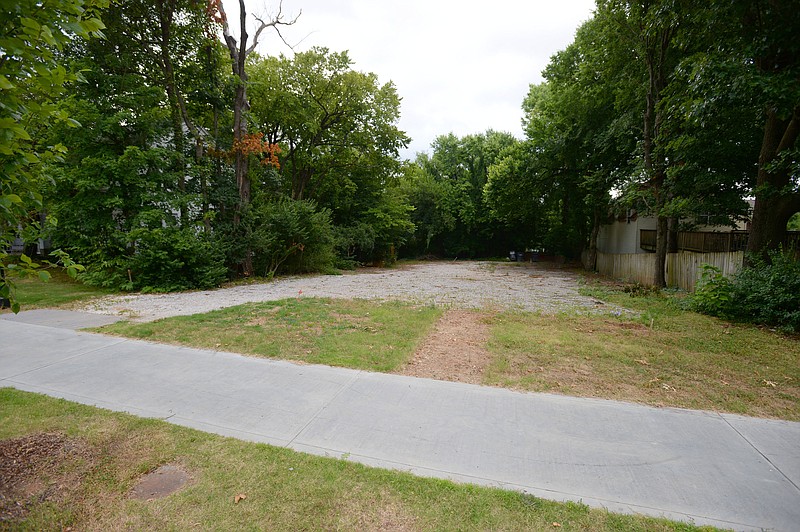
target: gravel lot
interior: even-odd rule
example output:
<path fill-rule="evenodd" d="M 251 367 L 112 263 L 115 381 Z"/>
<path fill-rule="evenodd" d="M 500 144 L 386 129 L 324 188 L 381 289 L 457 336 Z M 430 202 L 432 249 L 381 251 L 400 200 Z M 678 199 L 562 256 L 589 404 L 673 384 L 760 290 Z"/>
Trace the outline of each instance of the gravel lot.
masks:
<path fill-rule="evenodd" d="M 458 308 L 514 309 L 554 313 L 566 310 L 609 311 L 614 309 L 578 292 L 578 275 L 569 270 L 542 263 L 525 264 L 486 262 L 432 262 L 391 269 L 369 268 L 341 275 L 289 277 L 266 283 L 252 284 L 214 290 L 164 294 L 135 294 L 120 296 L 108 296 L 93 302 L 80 310 L 96 313 L 127 316 L 136 321 L 150 321 L 171 316 L 195 314 L 250 302 L 269 301 L 292 297 L 326 297 L 355 299 L 400 300 Z"/>

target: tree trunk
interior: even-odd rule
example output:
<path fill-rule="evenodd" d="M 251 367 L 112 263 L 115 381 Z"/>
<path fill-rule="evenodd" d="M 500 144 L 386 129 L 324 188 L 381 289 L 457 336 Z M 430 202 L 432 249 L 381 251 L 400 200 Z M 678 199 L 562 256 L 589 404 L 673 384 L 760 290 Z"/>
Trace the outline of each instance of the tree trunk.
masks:
<path fill-rule="evenodd" d="M 666 287 L 666 276 L 665 272 L 668 244 L 668 222 L 663 213 L 669 193 L 665 190 L 666 182 L 666 163 L 661 149 L 657 144 L 663 118 L 658 108 L 662 93 L 667 83 L 667 55 L 674 28 L 662 28 L 655 37 L 645 37 L 645 58 L 648 74 L 648 86 L 644 119 L 643 145 L 644 151 L 644 166 L 654 192 L 655 200 L 655 212 L 657 219 L 655 263 L 653 285 L 659 288 Z"/>
<path fill-rule="evenodd" d="M 668 219 L 663 216 L 657 216 L 657 223 L 655 262 L 654 286 L 661 288 L 666 287 L 666 269 L 668 224 Z"/>
<path fill-rule="evenodd" d="M 791 184 L 791 174 L 785 166 L 770 170 L 771 164 L 779 157 L 782 152 L 793 148 L 800 133 L 800 106 L 796 106 L 791 118 L 787 120 L 780 120 L 775 109 L 768 109 L 758 167 L 757 184 L 755 191 L 755 202 L 744 266 L 751 264 L 747 255 L 757 256 L 769 261 L 768 251 L 778 249 L 787 236 L 787 222 L 795 212 L 800 211 L 800 193 L 787 191 Z"/>
<path fill-rule="evenodd" d="M 241 144 L 247 133 L 247 125 L 245 113 L 248 108 L 246 87 L 248 79 L 245 69 L 246 58 L 248 53 L 247 48 L 248 35 L 246 31 L 246 12 L 244 0 L 239 0 L 240 15 L 239 19 L 240 33 L 240 43 L 230 34 L 227 19 L 223 18 L 224 37 L 231 59 L 232 74 L 237 77 L 237 84 L 234 101 L 234 121 L 233 128 L 234 146 L 240 147 L 235 154 L 234 172 L 239 194 L 239 202 L 234 213 L 234 225 L 238 227 L 241 223 L 242 215 L 250 200 L 250 182 L 248 174 L 248 156 L 241 150 Z M 248 245 L 245 250 L 245 255 L 241 265 L 243 276 L 253 275 L 252 253 Z"/>
<path fill-rule="evenodd" d="M 241 142 L 247 134 L 247 127 L 246 118 L 244 114 L 248 107 L 246 88 L 246 75 L 244 75 L 236 91 L 234 110 L 234 142 Z M 235 174 L 240 201 L 240 209 L 244 208 L 250 203 L 251 182 L 248 174 L 249 166 L 248 155 L 241 150 L 237 150 L 235 161 Z"/>
<path fill-rule="evenodd" d="M 179 202 L 179 217 L 184 227 L 188 222 L 188 216 L 183 196 L 185 192 L 186 184 L 185 140 L 182 120 L 175 79 L 174 69 L 170 54 L 171 31 L 176 6 L 174 1 L 155 0 L 160 32 L 159 55 L 164 87 L 169 104 L 172 127 L 174 149 L 177 155 L 173 168 L 177 178 L 178 190 L 182 193 Z"/>
<path fill-rule="evenodd" d="M 249 175 L 248 154 L 239 148 L 235 155 L 235 175 L 239 196 L 239 201 L 234 216 L 234 225 L 240 226 L 243 214 L 250 204 L 251 185 Z M 246 83 L 247 77 L 242 68 L 240 75 L 240 83 L 237 87 L 234 108 L 234 142 L 239 143 L 244 139 L 247 133 L 247 125 L 244 113 L 248 106 L 246 91 Z M 253 275 L 254 271 L 252 252 L 248 244 L 245 248 L 245 254 L 241 264 L 242 274 L 247 277 Z"/>
<path fill-rule="evenodd" d="M 215 4 L 220 13 L 223 27 L 223 36 L 230 55 L 233 75 L 238 78 L 234 102 L 234 143 L 241 147 L 241 141 L 247 136 L 247 123 L 245 114 L 249 107 L 247 95 L 247 85 L 248 77 L 245 69 L 247 56 L 255 50 L 260 34 L 267 28 L 274 28 L 281 37 L 279 26 L 284 25 L 293 25 L 297 18 L 287 22 L 283 20 L 282 5 L 279 1 L 278 12 L 271 20 L 264 20 L 254 17 L 259 23 L 252 42 L 248 48 L 249 35 L 246 30 L 247 13 L 244 0 L 239 0 L 239 43 L 230 32 L 230 28 L 222 1 Z M 240 148 L 235 154 L 235 176 L 239 193 L 239 204 L 234 215 L 234 225 L 240 225 L 242 215 L 250 203 L 251 184 L 248 172 L 248 156 Z M 242 265 L 243 275 L 248 276 L 253 274 L 252 253 L 248 245 Z"/>
<path fill-rule="evenodd" d="M 667 236 L 667 253 L 678 253 L 678 226 L 679 220 L 675 217 L 668 217 Z"/>
<path fill-rule="evenodd" d="M 597 242 L 601 225 L 601 216 L 599 210 L 595 209 L 594 211 L 592 228 L 590 234 L 587 259 L 586 263 L 584 264 L 584 268 L 589 271 L 597 271 Z"/>

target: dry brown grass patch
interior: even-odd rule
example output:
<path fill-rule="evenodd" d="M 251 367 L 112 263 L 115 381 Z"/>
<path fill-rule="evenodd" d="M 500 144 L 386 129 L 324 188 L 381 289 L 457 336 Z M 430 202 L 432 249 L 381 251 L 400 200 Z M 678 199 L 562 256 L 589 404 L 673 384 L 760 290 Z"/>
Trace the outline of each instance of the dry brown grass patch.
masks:
<path fill-rule="evenodd" d="M 25 517 L 31 505 L 48 502 L 57 504 L 74 497 L 81 487 L 84 476 L 93 467 L 98 455 L 97 451 L 81 439 L 68 437 L 60 432 L 40 432 L 29 435 L 0 441 L 0 523 L 12 523 Z"/>
<path fill-rule="evenodd" d="M 402 503 L 385 489 L 377 493 L 367 493 L 362 490 L 358 490 L 353 497 L 342 500 L 337 506 L 336 513 L 337 528 L 342 530 L 379 531 L 389 530 L 402 532 L 418 530 L 417 522 L 414 516 L 405 510 Z"/>

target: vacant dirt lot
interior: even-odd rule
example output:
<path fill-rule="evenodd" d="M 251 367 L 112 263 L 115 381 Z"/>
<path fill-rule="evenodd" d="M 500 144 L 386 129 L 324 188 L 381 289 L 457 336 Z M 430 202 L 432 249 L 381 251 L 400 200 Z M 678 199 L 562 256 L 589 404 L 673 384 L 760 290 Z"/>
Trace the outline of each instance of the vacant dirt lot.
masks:
<path fill-rule="evenodd" d="M 578 275 L 570 270 L 545 263 L 432 262 L 391 269 L 368 268 L 342 275 L 290 277 L 267 283 L 252 284 L 214 290 L 167 294 L 109 296 L 94 302 L 82 309 L 90 312 L 125 316 L 137 321 L 150 321 L 170 316 L 194 314 L 251 302 L 269 301 L 293 297 L 357 298 L 379 300 L 400 300 L 451 307 L 457 309 L 475 309 L 498 310 L 512 309 L 553 313 L 566 310 L 592 310 L 603 308 L 600 302 L 578 294 Z"/>
<path fill-rule="evenodd" d="M 125 316 L 134 321 L 151 321 L 167 317 L 200 313 L 250 302 L 271 301 L 296 297 L 323 297 L 348 299 L 397 300 L 441 306 L 447 308 L 435 329 L 421 344 L 412 358 L 399 372 L 406 375 L 479 384 L 483 381 L 484 370 L 493 358 L 486 348 L 489 332 L 488 318 L 500 311 L 509 310 L 535 311 L 550 314 L 565 311 L 597 312 L 620 310 L 578 293 L 579 275 L 571 269 L 548 263 L 442 262 L 414 264 L 390 269 L 367 268 L 334 276 L 308 276 L 283 278 L 267 283 L 256 283 L 214 290 L 166 294 L 138 294 L 106 297 L 95 301 L 82 310 L 99 313 Z"/>

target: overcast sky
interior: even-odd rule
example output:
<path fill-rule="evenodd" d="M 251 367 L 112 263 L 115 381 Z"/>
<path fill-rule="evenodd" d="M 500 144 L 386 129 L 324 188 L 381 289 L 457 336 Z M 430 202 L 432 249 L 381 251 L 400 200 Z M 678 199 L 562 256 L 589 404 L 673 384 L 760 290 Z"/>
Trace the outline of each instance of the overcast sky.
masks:
<path fill-rule="evenodd" d="M 324 46 L 334 51 L 347 50 L 356 70 L 376 73 L 381 83 L 393 81 L 402 100 L 399 127 L 412 138 L 411 146 L 400 155 L 411 159 L 416 152 L 427 151 L 436 136 L 452 132 L 460 136 L 492 129 L 509 132 L 522 139 L 521 104 L 530 84 L 542 81 L 541 72 L 552 54 L 566 47 L 572 41 L 576 28 L 591 16 L 595 0 L 495 0 L 490 2 L 469 0 L 283 0 L 283 12 L 288 19 L 303 11 L 294 26 L 283 29 L 284 38 L 300 52 L 314 46 Z M 274 35 L 263 39 L 258 51 L 263 55 L 292 54 Z M 275 14 L 278 0 L 246 0 L 248 12 L 256 14 Z M 231 21 L 238 17 L 238 1 L 223 0 Z"/>

